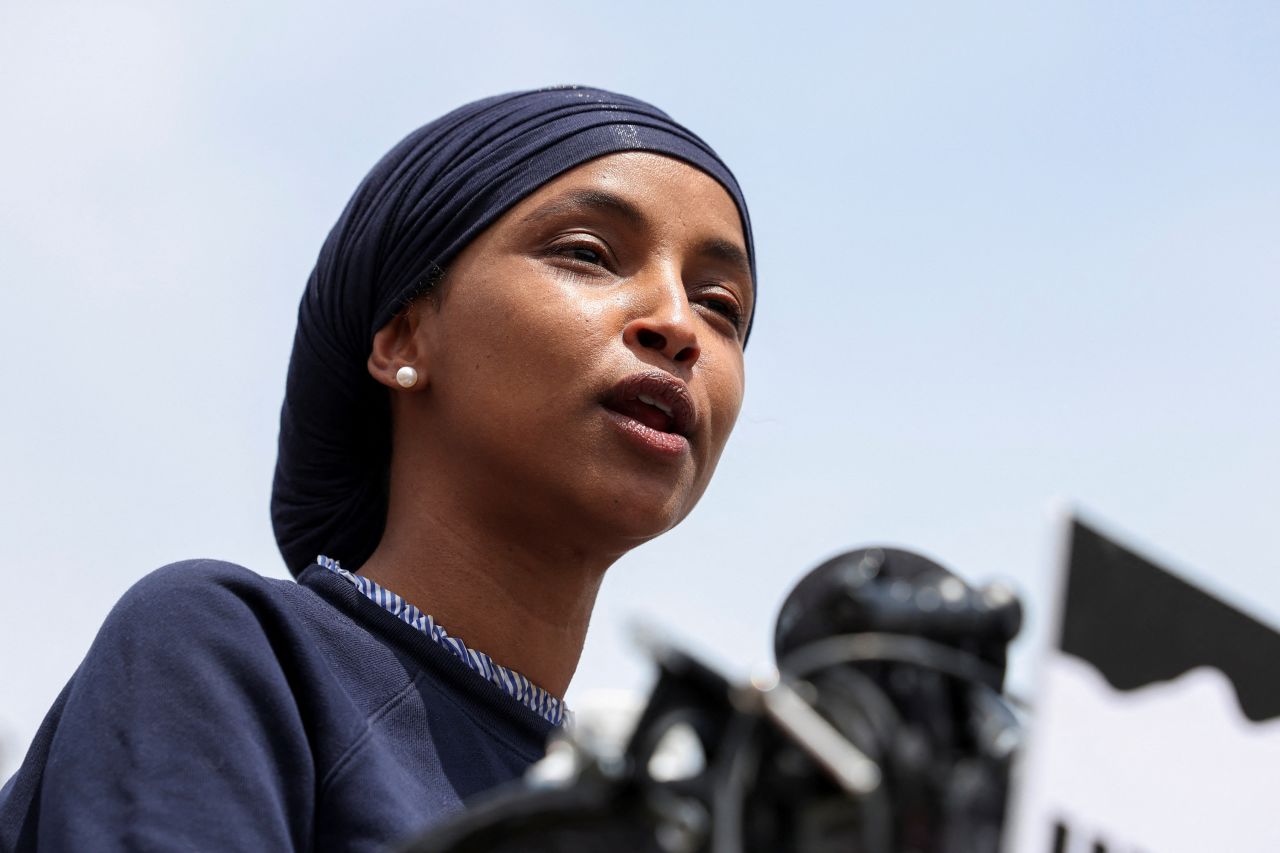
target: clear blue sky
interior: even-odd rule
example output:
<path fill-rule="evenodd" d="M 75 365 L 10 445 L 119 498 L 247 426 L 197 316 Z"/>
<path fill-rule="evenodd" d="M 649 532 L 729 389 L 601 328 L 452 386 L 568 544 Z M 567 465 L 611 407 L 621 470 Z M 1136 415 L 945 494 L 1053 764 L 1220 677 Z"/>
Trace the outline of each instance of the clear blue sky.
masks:
<path fill-rule="evenodd" d="M 1253 612 L 1280 624 L 1280 236 L 1280 6 L 1269 2 L 855 3 L 501 3 L 445 4 L 9 2 L 0 7 L 0 381 L 4 402 L 0 424 L 0 774 L 12 770 L 49 704 L 79 661 L 112 602 L 143 573 L 174 559 L 213 555 L 282 576 L 266 513 L 279 405 L 297 300 L 325 233 L 367 167 L 409 129 L 479 95 L 560 82 L 587 82 L 648 98 L 698 130 L 734 168 L 751 203 L 759 255 L 760 309 L 748 354 L 749 396 L 715 484 L 685 526 L 621 560 L 608 577 L 570 700 L 592 687 L 643 687 L 649 672 L 623 630 L 631 615 L 648 617 L 729 667 L 766 659 L 777 604 L 804 570 L 837 550 L 871 542 L 908 543 L 974 578 L 1011 577 L 1027 594 L 1034 638 L 1052 601 L 1053 500 L 1074 499 Z M 1027 643 L 1015 661 L 1019 682 L 1033 678 Z"/>

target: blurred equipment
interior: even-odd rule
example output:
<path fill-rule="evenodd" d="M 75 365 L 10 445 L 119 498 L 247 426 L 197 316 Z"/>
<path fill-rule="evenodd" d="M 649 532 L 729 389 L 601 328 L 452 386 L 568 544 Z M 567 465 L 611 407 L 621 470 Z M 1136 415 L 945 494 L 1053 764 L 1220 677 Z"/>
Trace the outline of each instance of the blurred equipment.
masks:
<path fill-rule="evenodd" d="M 995 853 L 999 849 L 1011 758 L 1022 737 L 1020 724 L 1002 695 L 1006 648 L 1021 626 L 1021 604 L 1003 585 L 975 589 L 925 557 L 892 548 L 866 548 L 836 556 L 807 575 L 789 595 L 778 618 L 774 643 L 779 667 L 738 686 L 680 650 L 649 637 L 646 642 L 661 674 L 622 754 L 604 755 L 567 736 L 554 741 L 522 785 L 494 793 L 452 821 L 403 847 L 403 853 L 470 853 L 474 851 L 654 851 L 658 853 L 836 853 Z"/>

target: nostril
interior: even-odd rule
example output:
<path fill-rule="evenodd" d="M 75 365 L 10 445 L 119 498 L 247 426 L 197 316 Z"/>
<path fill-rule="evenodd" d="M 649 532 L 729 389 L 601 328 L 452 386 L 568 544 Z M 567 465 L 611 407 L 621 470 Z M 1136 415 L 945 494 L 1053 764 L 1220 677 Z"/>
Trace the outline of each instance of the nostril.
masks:
<path fill-rule="evenodd" d="M 697 354 L 696 348 L 692 347 L 686 347 L 678 352 L 674 357 L 674 361 L 678 363 L 683 363 L 693 360 Z"/>
<path fill-rule="evenodd" d="M 665 350 L 666 346 L 666 338 L 661 334 L 649 329 L 640 329 L 637 335 L 637 340 L 640 345 L 646 348 L 658 350 Z"/>

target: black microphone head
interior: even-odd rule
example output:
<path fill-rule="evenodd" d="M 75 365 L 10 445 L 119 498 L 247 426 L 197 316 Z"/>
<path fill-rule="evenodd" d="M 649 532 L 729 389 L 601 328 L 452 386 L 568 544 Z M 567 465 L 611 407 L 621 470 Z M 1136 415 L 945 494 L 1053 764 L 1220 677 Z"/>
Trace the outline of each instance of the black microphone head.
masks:
<path fill-rule="evenodd" d="M 997 584 L 977 590 L 934 561 L 908 550 L 886 547 L 869 547 L 850 551 L 827 560 L 801 579 L 785 600 L 775 626 L 775 655 L 780 662 L 790 653 L 811 642 L 835 635 L 871 632 L 918 636 L 969 651 L 1003 669 L 1005 647 L 1021 627 L 1021 604 L 1009 588 Z"/>

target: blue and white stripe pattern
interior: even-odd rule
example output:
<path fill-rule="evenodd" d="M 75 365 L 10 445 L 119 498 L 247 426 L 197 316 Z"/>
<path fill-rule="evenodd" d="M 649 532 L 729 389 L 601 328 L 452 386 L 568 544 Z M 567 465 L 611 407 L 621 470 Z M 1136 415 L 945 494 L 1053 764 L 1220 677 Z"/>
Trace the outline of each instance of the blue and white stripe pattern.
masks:
<path fill-rule="evenodd" d="M 316 558 L 318 564 L 348 580 L 365 596 L 393 615 L 423 633 L 463 661 L 468 667 L 517 701 L 554 725 L 561 726 L 570 722 L 571 714 L 560 700 L 518 673 L 496 663 L 486 654 L 469 648 L 458 638 L 449 636 L 445 629 L 414 605 L 406 602 L 398 595 L 365 578 L 343 569 L 337 560 L 321 555 Z"/>

